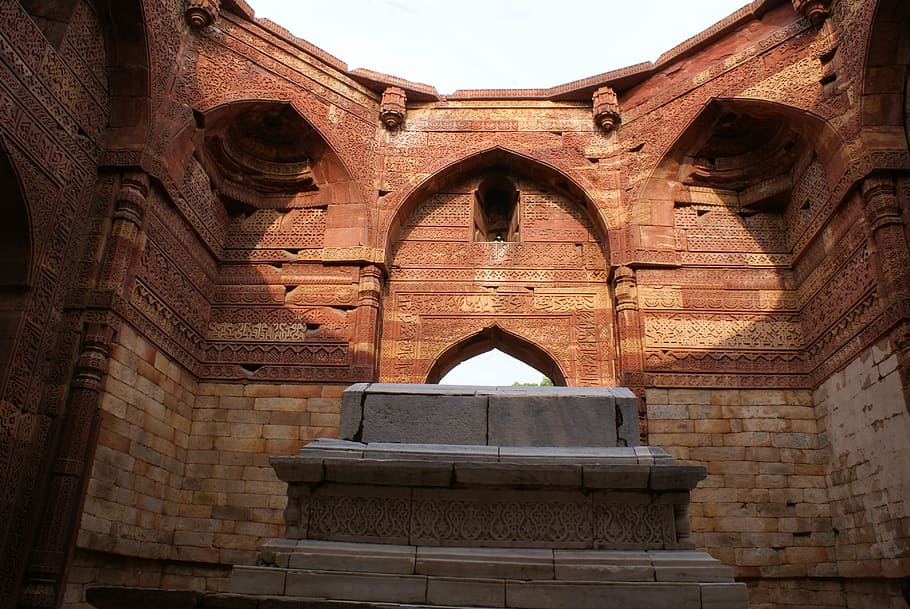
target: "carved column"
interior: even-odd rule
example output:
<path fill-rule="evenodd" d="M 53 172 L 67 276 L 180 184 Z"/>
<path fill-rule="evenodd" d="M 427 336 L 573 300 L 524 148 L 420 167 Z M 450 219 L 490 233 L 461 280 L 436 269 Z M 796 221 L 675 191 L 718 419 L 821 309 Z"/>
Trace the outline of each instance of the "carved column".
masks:
<path fill-rule="evenodd" d="M 201 29 L 212 25 L 216 20 L 218 16 L 220 8 L 220 0 L 187 0 L 185 11 L 185 19 L 190 26 L 195 29 Z"/>
<path fill-rule="evenodd" d="M 881 269 L 883 285 L 879 287 L 884 307 L 892 310 L 899 323 L 892 335 L 894 348 L 897 353 L 906 408 L 910 409 L 910 246 L 907 241 L 905 225 L 893 178 L 889 176 L 873 176 L 863 181 L 862 192 L 866 206 L 865 212 Z"/>
<path fill-rule="evenodd" d="M 66 404 L 65 419 L 58 428 L 58 438 L 56 455 L 53 461 L 49 484 L 48 501 L 43 510 L 40 529 L 30 559 L 25 582 L 19 604 L 24 607 L 52 608 L 57 606 L 62 596 L 68 562 L 72 551 L 81 514 L 82 503 L 96 442 L 100 419 L 97 406 L 103 379 L 106 373 L 113 330 L 108 323 L 85 323 L 81 351 L 78 359 Z"/>
<path fill-rule="evenodd" d="M 792 0 L 793 5 L 795 10 L 804 17 L 808 19 L 814 24 L 818 24 L 825 20 L 829 14 L 829 9 L 831 0 Z"/>
<path fill-rule="evenodd" d="M 396 129 L 402 125 L 406 115 L 406 94 L 404 90 L 398 87 L 387 87 L 382 96 L 379 116 L 381 121 L 386 128 L 390 130 Z"/>
<path fill-rule="evenodd" d="M 620 108 L 616 93 L 607 85 L 596 90 L 593 96 L 593 112 L 595 120 L 600 127 L 608 132 L 614 130 L 619 124 L 621 120 Z"/>
<path fill-rule="evenodd" d="M 643 348 L 641 322 L 637 292 L 637 282 L 634 269 L 621 265 L 615 271 L 613 277 L 613 289 L 616 305 L 618 344 L 621 383 L 631 388 L 641 399 L 644 389 L 640 379 L 643 372 Z M 647 437 L 647 423 L 642 402 L 639 401 L 639 419 L 641 436 L 643 440 Z"/>
<path fill-rule="evenodd" d="M 122 297 L 128 281 L 131 267 L 141 247 L 140 230 L 147 203 L 147 197 L 149 186 L 149 179 L 147 174 L 140 172 L 130 172 L 123 175 L 120 188 L 116 196 L 116 203 L 110 235 L 108 249 L 98 286 L 99 290 L 112 292 L 115 297 Z"/>
<path fill-rule="evenodd" d="M 886 306 L 905 299 L 910 295 L 910 250 L 907 242 L 904 223 L 893 179 L 889 176 L 873 176 L 863 181 L 862 192 L 865 203 L 865 215 L 868 222 L 881 267 L 884 284 L 882 287 Z"/>
<path fill-rule="evenodd" d="M 380 304 L 382 288 L 382 272 L 376 265 L 369 265 L 361 269 L 359 286 L 358 305 L 356 316 L 354 334 L 352 341 L 353 361 L 353 366 L 356 370 L 355 374 L 362 374 L 365 378 L 357 380 L 370 381 L 375 380 L 377 373 L 378 330 L 379 326 Z"/>

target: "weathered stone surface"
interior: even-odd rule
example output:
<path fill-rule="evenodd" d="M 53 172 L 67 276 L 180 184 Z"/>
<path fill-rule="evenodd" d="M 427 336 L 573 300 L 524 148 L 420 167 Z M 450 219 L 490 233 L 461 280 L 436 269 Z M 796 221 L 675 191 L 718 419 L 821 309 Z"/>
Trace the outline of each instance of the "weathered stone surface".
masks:
<path fill-rule="evenodd" d="M 419 397 L 400 394 L 368 394 L 363 407 L 363 441 L 368 442 L 444 443 L 453 444 L 486 444 L 488 439 L 487 420 L 487 401 L 484 397 L 448 395 L 434 395 L 432 399 L 416 399 Z"/>
<path fill-rule="evenodd" d="M 612 398 L 565 396 L 555 399 L 549 396 L 519 395 L 490 395 L 489 400 L 489 425 L 488 442 L 494 445 L 509 446 L 616 446 L 615 404 Z"/>

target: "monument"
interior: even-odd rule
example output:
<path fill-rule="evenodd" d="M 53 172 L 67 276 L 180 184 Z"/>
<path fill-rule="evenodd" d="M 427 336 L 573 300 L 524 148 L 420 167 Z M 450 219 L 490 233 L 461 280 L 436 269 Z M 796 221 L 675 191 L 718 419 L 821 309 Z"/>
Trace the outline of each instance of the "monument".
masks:
<path fill-rule="evenodd" d="M 234 566 L 231 592 L 247 596 L 437 605 L 542 609 L 746 609 L 746 585 L 732 581 L 732 570 L 694 547 L 690 540 L 689 493 L 705 475 L 704 467 L 680 465 L 661 448 L 638 446 L 637 399 L 628 389 L 442 386 L 438 385 L 358 384 L 344 391 L 340 440 L 318 440 L 305 446 L 298 455 L 270 459 L 280 479 L 288 483 L 285 538 L 266 541 L 260 553 L 260 566 Z"/>

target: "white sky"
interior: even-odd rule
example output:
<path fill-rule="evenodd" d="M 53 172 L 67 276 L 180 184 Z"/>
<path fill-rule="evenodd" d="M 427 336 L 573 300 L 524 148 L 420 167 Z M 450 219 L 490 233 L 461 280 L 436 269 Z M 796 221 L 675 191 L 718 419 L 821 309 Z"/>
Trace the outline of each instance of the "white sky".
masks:
<path fill-rule="evenodd" d="M 443 95 L 459 89 L 514 88 L 541 88 L 554 86 L 654 59 L 749 3 L 744 0 L 312 0 L 247 0 L 259 17 L 266 17 L 355 68 L 361 67 L 434 86 Z M 451 384 L 510 385 L 514 382 L 539 382 L 543 374 L 496 350 L 473 358 L 452 370 L 442 381 Z"/>
<path fill-rule="evenodd" d="M 266 17 L 348 64 L 351 69 L 361 67 L 434 86 L 442 95 L 460 88 L 527 88 L 550 87 L 653 59 L 749 3 L 743 0 L 310 0 L 247 0 L 258 17 Z"/>

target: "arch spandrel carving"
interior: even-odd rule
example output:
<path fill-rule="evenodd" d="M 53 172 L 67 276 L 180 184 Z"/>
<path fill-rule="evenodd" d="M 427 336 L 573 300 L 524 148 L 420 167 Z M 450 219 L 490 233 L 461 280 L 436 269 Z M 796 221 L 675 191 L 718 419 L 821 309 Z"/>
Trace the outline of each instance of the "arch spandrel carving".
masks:
<path fill-rule="evenodd" d="M 471 166 L 468 170 L 436 181 L 437 187 L 426 192 L 401 221 L 396 240 L 389 252 L 389 279 L 385 296 L 380 381 L 421 383 L 440 378 L 442 372 L 493 343 L 493 327 L 500 337 L 516 337 L 505 341 L 507 352 L 537 367 L 544 367 L 563 383 L 570 385 L 616 385 L 612 300 L 607 282 L 608 265 L 598 225 L 564 180 L 525 171 L 494 156 L 499 162 Z M 474 216 L 478 190 L 489 184 L 492 175 L 497 183 L 514 185 L 515 223 L 512 241 L 476 240 Z"/>

